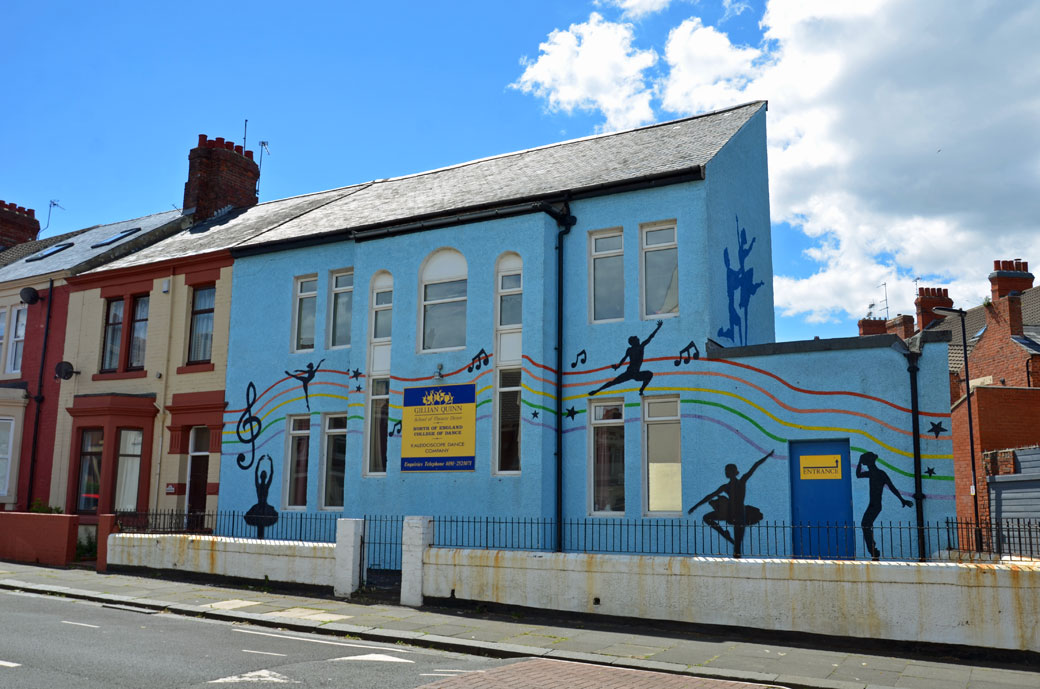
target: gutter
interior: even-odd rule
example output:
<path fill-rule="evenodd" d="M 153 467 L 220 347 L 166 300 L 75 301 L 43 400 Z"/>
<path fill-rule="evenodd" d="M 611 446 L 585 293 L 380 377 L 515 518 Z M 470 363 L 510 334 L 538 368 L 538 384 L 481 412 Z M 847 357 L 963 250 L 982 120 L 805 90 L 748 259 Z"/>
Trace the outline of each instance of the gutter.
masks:
<path fill-rule="evenodd" d="M 54 282 L 52 277 L 48 283 L 47 307 L 41 357 L 38 372 L 36 395 L 32 397 L 36 405 L 34 418 L 32 442 L 29 467 L 29 475 L 26 499 L 26 512 L 31 508 L 34 481 L 38 450 L 38 443 L 42 409 L 44 399 L 42 386 L 47 352 L 53 300 L 54 296 Z"/>

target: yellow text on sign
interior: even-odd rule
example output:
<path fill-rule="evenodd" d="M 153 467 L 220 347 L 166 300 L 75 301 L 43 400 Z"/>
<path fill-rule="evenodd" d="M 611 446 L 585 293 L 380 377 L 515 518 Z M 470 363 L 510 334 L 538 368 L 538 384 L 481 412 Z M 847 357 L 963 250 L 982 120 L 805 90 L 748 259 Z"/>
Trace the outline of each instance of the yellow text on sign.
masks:
<path fill-rule="evenodd" d="M 800 464 L 800 480 L 813 480 L 826 479 L 830 480 L 842 478 L 841 463 L 841 455 L 806 455 L 799 458 Z"/>

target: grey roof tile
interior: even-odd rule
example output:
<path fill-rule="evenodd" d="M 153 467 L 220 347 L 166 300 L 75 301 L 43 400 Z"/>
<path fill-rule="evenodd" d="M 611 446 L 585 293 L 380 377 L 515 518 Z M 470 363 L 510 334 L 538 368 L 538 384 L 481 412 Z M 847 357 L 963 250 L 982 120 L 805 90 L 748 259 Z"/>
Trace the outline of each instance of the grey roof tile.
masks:
<path fill-rule="evenodd" d="M 19 243 L 1 252 L 0 253 L 0 267 L 5 266 L 32 255 L 40 251 L 53 245 L 68 240 L 92 228 L 85 228 L 83 229 L 74 231 L 46 238 Z"/>
<path fill-rule="evenodd" d="M 949 369 L 955 371 L 960 371 L 963 367 L 963 349 L 961 338 L 960 319 L 955 317 L 947 317 L 934 322 L 928 329 L 938 331 L 949 331 L 953 335 L 948 350 Z M 1034 333 L 1040 331 L 1040 287 L 1035 287 L 1022 292 L 1021 301 L 1023 328 L 1028 336 L 1032 328 Z M 966 309 L 965 324 L 968 341 L 968 353 L 970 354 L 987 324 L 985 304 Z M 1029 346 L 1022 342 L 1018 342 L 1024 346 Z"/>

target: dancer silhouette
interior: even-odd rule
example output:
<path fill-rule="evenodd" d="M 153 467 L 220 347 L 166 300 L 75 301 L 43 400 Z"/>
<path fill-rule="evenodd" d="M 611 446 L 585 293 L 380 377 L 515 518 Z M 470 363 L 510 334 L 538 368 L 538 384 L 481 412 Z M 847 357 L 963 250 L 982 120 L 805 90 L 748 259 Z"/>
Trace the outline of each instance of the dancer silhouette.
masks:
<path fill-rule="evenodd" d="M 880 557 L 880 552 L 875 543 L 873 527 L 876 518 L 882 510 L 883 489 L 887 486 L 891 491 L 901 502 L 904 507 L 911 507 L 913 502 L 902 497 L 885 471 L 877 467 L 878 456 L 872 452 L 868 452 L 861 455 L 856 468 L 856 478 L 869 478 L 869 502 L 861 522 L 865 545 L 872 558 L 877 561 Z"/>
<path fill-rule="evenodd" d="M 721 338 L 725 338 L 737 342 L 742 333 L 741 326 L 741 318 L 736 308 L 736 293 L 741 287 L 741 272 L 732 269 L 727 246 L 724 250 L 724 262 L 726 270 L 726 276 L 728 300 L 729 328 L 719 328 L 717 335 Z"/>
<path fill-rule="evenodd" d="M 653 372 L 641 370 L 644 357 L 645 346 L 650 342 L 662 326 L 663 320 L 657 320 L 655 330 L 642 342 L 634 335 L 629 338 L 629 346 L 621 360 L 616 364 L 611 365 L 611 369 L 618 370 L 628 359 L 629 367 L 622 373 L 593 391 L 589 395 L 594 395 L 603 390 L 629 380 L 637 380 L 642 383 L 638 395 L 643 396 L 645 389 L 653 377 Z"/>
<path fill-rule="evenodd" d="M 254 480 L 257 497 L 257 503 L 248 510 L 244 517 L 246 523 L 257 528 L 257 539 L 263 539 L 265 528 L 276 523 L 278 519 L 278 512 L 267 502 L 270 488 L 273 481 L 273 461 L 269 455 L 262 455 L 256 463 Z M 270 473 L 266 470 L 261 470 L 261 466 L 265 460 L 269 463 Z"/>
<path fill-rule="evenodd" d="M 297 369 L 293 372 L 285 371 L 286 375 L 291 377 L 301 382 L 305 398 L 306 408 L 310 412 L 308 385 L 313 379 L 324 360 L 322 358 L 317 365 L 312 363 L 308 363 L 305 369 Z"/>
<path fill-rule="evenodd" d="M 758 523 L 763 517 L 762 511 L 753 506 L 745 505 L 746 487 L 747 482 L 760 465 L 773 455 L 773 450 L 760 459 L 740 478 L 736 464 L 726 464 L 725 472 L 728 482 L 703 498 L 687 511 L 691 515 L 698 507 L 709 502 L 713 510 L 701 518 L 705 523 L 733 545 L 733 558 L 740 558 L 742 553 L 742 543 L 746 526 Z M 733 526 L 733 535 L 718 524 L 722 520 Z"/>

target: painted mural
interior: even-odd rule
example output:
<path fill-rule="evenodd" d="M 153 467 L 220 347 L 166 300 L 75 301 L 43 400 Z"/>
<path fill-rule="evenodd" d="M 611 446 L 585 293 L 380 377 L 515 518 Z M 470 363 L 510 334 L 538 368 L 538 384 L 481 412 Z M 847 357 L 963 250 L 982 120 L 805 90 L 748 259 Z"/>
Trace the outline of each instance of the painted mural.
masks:
<path fill-rule="evenodd" d="M 629 345 L 620 361 L 616 364 L 611 364 L 612 370 L 617 370 L 628 361 L 628 367 L 625 371 L 589 393 L 591 397 L 602 391 L 628 381 L 640 381 L 639 395 L 642 396 L 653 377 L 653 372 L 641 370 L 644 358 L 645 348 L 663 326 L 663 320 L 657 320 L 655 328 L 645 340 L 640 341 L 639 337 L 634 335 L 628 338 Z"/>
<path fill-rule="evenodd" d="M 256 386 L 251 381 L 246 388 L 246 404 L 235 426 L 235 434 L 241 443 L 248 444 L 250 453 L 248 459 L 243 451 L 236 455 L 236 465 L 241 469 L 247 471 L 253 468 L 253 480 L 256 497 L 256 503 L 244 514 L 244 521 L 249 525 L 255 527 L 258 540 L 264 538 L 266 528 L 273 526 L 278 520 L 277 510 L 269 504 L 269 491 L 274 479 L 274 463 L 271 457 L 265 454 L 257 458 L 256 453 L 256 440 L 262 431 L 262 420 L 252 413 L 252 409 L 257 399 Z"/>
<path fill-rule="evenodd" d="M 717 336 L 740 345 L 748 345 L 749 323 L 748 312 L 751 299 L 765 283 L 754 279 L 754 267 L 747 267 L 746 262 L 757 242 L 754 236 L 748 244 L 746 229 L 740 227 L 739 216 L 735 216 L 738 242 L 736 266 L 732 265 L 728 246 L 723 251 L 723 262 L 725 267 L 729 322 L 728 327 L 718 329 Z"/>
<path fill-rule="evenodd" d="M 741 558 L 743 540 L 746 527 L 759 523 L 763 517 L 762 511 L 758 508 L 745 503 L 748 481 L 754 473 L 775 452 L 771 451 L 754 463 L 742 477 L 736 464 L 727 464 L 725 469 L 726 482 L 704 497 L 688 510 L 688 514 L 692 514 L 697 508 L 706 503 L 710 505 L 711 511 L 702 516 L 703 521 L 733 546 L 733 557 Z M 723 521 L 733 527 L 732 535 L 718 523 Z"/>
<path fill-rule="evenodd" d="M 863 515 L 861 523 L 864 541 L 868 553 L 876 560 L 880 558 L 880 552 L 876 544 L 874 536 L 874 523 L 882 510 L 882 501 L 884 489 L 888 488 L 904 507 L 913 507 L 913 502 L 901 495 L 886 472 L 877 467 L 878 457 L 874 452 L 866 452 L 861 455 L 856 468 L 856 478 L 867 478 L 869 482 L 869 503 Z"/>

